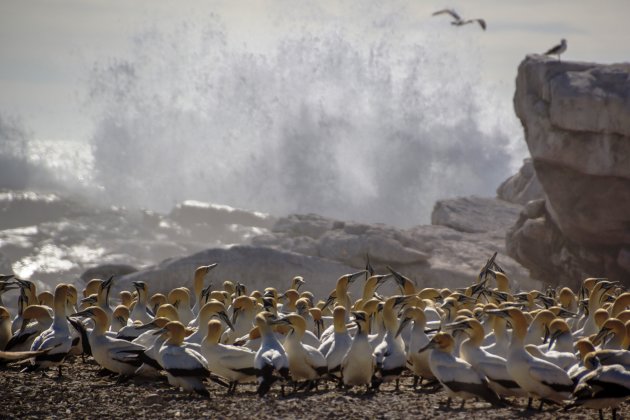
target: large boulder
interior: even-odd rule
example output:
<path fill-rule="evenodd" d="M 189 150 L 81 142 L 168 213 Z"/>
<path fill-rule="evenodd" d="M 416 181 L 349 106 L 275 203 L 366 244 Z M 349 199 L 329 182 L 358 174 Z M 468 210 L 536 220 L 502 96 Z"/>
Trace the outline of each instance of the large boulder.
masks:
<path fill-rule="evenodd" d="M 542 219 L 524 216 L 508 235 L 508 248 L 514 257 L 539 273 L 548 273 L 544 279 L 554 282 L 571 281 L 586 275 L 626 277 L 629 272 L 626 255 L 630 242 L 630 117 L 630 64 L 601 65 L 590 63 L 565 62 L 538 56 L 529 56 L 519 65 L 514 102 L 516 113 L 522 123 L 536 176 L 544 191 L 545 201 Z M 549 252 L 543 253 L 535 238 L 544 238 L 549 241 Z"/>
<path fill-rule="evenodd" d="M 517 204 L 524 205 L 533 200 L 544 198 L 544 193 L 542 186 L 538 180 L 531 158 L 525 158 L 522 166 L 517 173 L 506 180 L 497 188 L 497 197 L 506 201 Z"/>
<path fill-rule="evenodd" d="M 431 218 L 432 224 L 437 225 L 447 226 L 462 232 L 477 233 L 501 229 L 506 230 L 513 225 L 521 210 L 522 206 L 493 198 L 488 198 L 472 196 L 437 201 L 434 207 Z"/>
<path fill-rule="evenodd" d="M 198 266 L 217 262 L 218 266 L 210 272 L 206 285 L 214 281 L 214 288 L 221 289 L 224 279 L 245 284 L 249 291 L 256 289 L 261 290 L 272 285 L 280 290 L 287 290 L 294 275 L 302 275 L 307 283 L 306 287 L 320 297 L 325 297 L 335 286 L 336 280 L 343 275 L 357 270 L 337 262 L 315 257 L 307 256 L 267 247 L 243 246 L 233 246 L 226 248 L 217 248 L 209 249 L 181 258 L 172 258 L 140 271 L 122 277 L 114 282 L 116 290 L 133 290 L 132 282 L 141 280 L 147 283 L 151 293 L 157 292 L 168 293 L 173 287 L 186 286 L 192 290 L 193 273 Z"/>

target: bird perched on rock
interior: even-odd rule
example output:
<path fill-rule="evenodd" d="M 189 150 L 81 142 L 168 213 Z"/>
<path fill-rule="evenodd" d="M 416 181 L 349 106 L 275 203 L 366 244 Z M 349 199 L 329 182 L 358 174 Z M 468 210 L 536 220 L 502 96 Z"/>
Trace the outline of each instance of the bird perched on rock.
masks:
<path fill-rule="evenodd" d="M 553 47 L 546 52 L 545 51 L 545 55 L 557 55 L 559 61 L 561 61 L 560 56 L 561 54 L 565 52 L 567 48 L 567 44 L 566 39 L 561 39 L 561 43 Z"/>

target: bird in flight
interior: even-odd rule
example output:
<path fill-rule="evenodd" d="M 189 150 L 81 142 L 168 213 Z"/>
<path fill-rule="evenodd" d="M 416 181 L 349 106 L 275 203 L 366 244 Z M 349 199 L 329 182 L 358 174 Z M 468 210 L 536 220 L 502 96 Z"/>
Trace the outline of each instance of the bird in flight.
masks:
<path fill-rule="evenodd" d="M 434 12 L 432 15 L 434 16 L 444 14 L 448 14 L 454 19 L 450 24 L 457 26 L 462 26 L 468 24 L 477 22 L 483 30 L 486 30 L 486 23 L 484 19 L 476 18 L 478 19 L 471 19 L 465 20 L 461 18 L 457 12 L 453 9 L 445 9 Z"/>
<path fill-rule="evenodd" d="M 560 56 L 560 55 L 566 51 L 567 47 L 567 43 L 565 39 L 561 39 L 561 43 L 557 45 L 545 52 L 545 55 L 556 55 L 558 56 L 558 60 L 561 61 Z"/>

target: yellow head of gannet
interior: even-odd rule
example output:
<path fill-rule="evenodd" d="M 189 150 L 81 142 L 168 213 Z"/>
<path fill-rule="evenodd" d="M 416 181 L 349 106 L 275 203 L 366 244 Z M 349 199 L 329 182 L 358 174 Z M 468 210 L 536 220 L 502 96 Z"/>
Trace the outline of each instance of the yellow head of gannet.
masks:
<path fill-rule="evenodd" d="M 305 284 L 305 281 L 302 276 L 294 276 L 291 282 L 290 289 L 298 290 L 299 292 L 299 288 L 304 284 Z"/>
<path fill-rule="evenodd" d="M 231 294 L 229 295 L 235 294 L 236 290 L 235 283 L 229 280 L 225 280 L 223 283 L 223 290 L 229 294 Z"/>
<path fill-rule="evenodd" d="M 210 320 L 207 324 L 207 332 L 204 341 L 207 341 L 208 343 L 215 344 L 219 343 L 223 330 L 222 323 L 218 320 Z"/>
<path fill-rule="evenodd" d="M 284 294 L 279 297 L 284 297 L 286 301 L 282 308 L 282 312 L 285 313 L 296 312 L 296 302 L 299 298 L 299 292 L 294 289 L 288 289 Z"/>
<path fill-rule="evenodd" d="M 39 305 L 42 305 L 50 307 L 48 308 L 53 308 L 54 297 L 52 293 L 48 291 L 43 291 L 45 292 L 40 293 L 37 298 Z"/>
<path fill-rule="evenodd" d="M 187 391 L 194 392 L 204 396 L 209 397 L 209 393 L 203 384 L 203 380 L 211 376 L 208 368 L 207 363 L 200 353 L 192 349 L 182 347 L 183 342 L 186 335 L 186 330 L 183 324 L 177 321 L 171 321 L 165 325 L 163 330 L 167 333 L 168 337 L 166 341 L 159 351 L 159 361 L 165 371 L 166 371 L 168 380 L 171 385 L 182 388 Z"/>
<path fill-rule="evenodd" d="M 178 321 L 179 319 L 179 315 L 176 308 L 173 305 L 169 304 L 163 304 L 158 307 L 158 308 L 156 312 L 156 317 L 163 317 L 168 319 L 172 321 Z"/>
<path fill-rule="evenodd" d="M 580 339 L 575 343 L 575 347 L 579 354 L 581 360 L 584 361 L 584 360 L 588 354 L 595 351 L 596 350 L 592 342 L 588 339 Z"/>
<path fill-rule="evenodd" d="M 619 320 L 615 318 L 608 318 L 602 325 L 595 338 L 595 343 L 602 342 L 602 348 L 607 349 L 622 349 L 622 345 L 625 339 L 626 333 L 625 325 Z"/>
<path fill-rule="evenodd" d="M 23 293 L 26 298 L 26 306 L 38 304 L 38 300 L 37 291 L 35 283 L 28 280 L 26 280 L 15 278 Z"/>
<path fill-rule="evenodd" d="M 193 290 L 195 297 L 196 301 L 195 306 L 197 310 L 201 307 L 201 303 L 202 293 L 204 289 L 204 280 L 206 275 L 214 268 L 219 264 L 216 263 L 208 265 L 202 266 L 197 267 L 194 273 L 193 282 Z"/>
<path fill-rule="evenodd" d="M 124 290 L 119 293 L 119 296 L 121 304 L 128 308 L 130 308 L 134 300 L 132 293 L 128 291 Z"/>
<path fill-rule="evenodd" d="M 112 323 L 111 327 L 112 331 L 117 332 L 122 328 L 126 326 L 129 318 L 130 312 L 127 306 L 121 304 L 117 306 L 113 312 L 112 319 Z"/>
<path fill-rule="evenodd" d="M 396 332 L 395 336 L 399 336 L 400 334 L 409 322 L 414 321 L 414 323 L 420 323 L 425 326 L 426 322 L 426 317 L 423 310 L 417 307 L 413 306 L 407 306 L 403 311 L 400 321 L 399 326 Z"/>
<path fill-rule="evenodd" d="M 176 308 L 178 312 L 180 320 L 183 323 L 188 324 L 194 317 L 190 304 L 190 295 L 187 288 L 180 287 L 172 290 L 168 295 L 168 302 Z"/>
<path fill-rule="evenodd" d="M 567 322 L 561 319 L 554 319 L 549 325 L 549 343 L 548 348 L 551 349 L 554 343 L 557 342 L 556 350 L 562 352 L 573 352 L 573 340 L 571 331 L 569 326 Z"/>
<path fill-rule="evenodd" d="M 217 316 L 232 330 L 234 330 L 234 326 L 232 322 L 229 318 L 226 312 L 225 305 L 221 302 L 213 300 L 204 305 L 201 309 L 199 315 L 199 326 L 206 325 L 212 317 Z"/>
<path fill-rule="evenodd" d="M 155 293 L 157 294 L 152 295 L 148 303 L 149 307 L 153 313 L 156 313 L 160 305 L 167 304 L 168 302 L 166 296 L 160 293 Z"/>

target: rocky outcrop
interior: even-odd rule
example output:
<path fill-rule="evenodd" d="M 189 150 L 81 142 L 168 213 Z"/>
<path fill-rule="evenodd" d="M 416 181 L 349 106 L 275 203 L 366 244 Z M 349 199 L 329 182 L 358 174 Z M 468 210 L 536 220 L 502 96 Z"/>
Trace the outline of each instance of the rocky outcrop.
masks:
<path fill-rule="evenodd" d="M 446 226 L 462 232 L 475 233 L 485 232 L 497 230 L 506 230 L 512 226 L 521 210 L 522 206 L 491 198 L 487 198 L 473 196 L 460 198 L 436 201 L 432 214 L 431 219 L 432 224 Z"/>
<path fill-rule="evenodd" d="M 535 172 L 544 192 L 544 205 L 537 205 L 540 210 L 524 214 L 507 236 L 508 249 L 511 255 L 545 279 L 554 283 L 574 283 L 585 276 L 607 276 L 622 280 L 630 273 L 627 255 L 630 248 L 630 117 L 630 64 L 606 65 L 564 62 L 537 56 L 529 56 L 519 65 L 514 102 L 516 112 L 522 123 Z"/>
<path fill-rule="evenodd" d="M 367 224 L 334 220 L 315 215 L 293 215 L 279 219 L 275 226 L 266 234 L 253 238 L 252 243 L 257 246 L 282 250 L 339 262 L 353 269 L 362 269 L 365 265 L 367 254 L 375 270 L 386 273 L 386 265 L 390 265 L 416 281 L 418 287 L 460 287 L 470 284 L 475 278 L 475 274 L 488 257 L 495 252 L 499 253 L 499 261 L 515 283 L 515 287 L 540 287 L 539 283 L 530 279 L 527 270 L 511 258 L 505 255 L 505 235 L 508 228 L 516 222 L 522 207 L 499 199 L 475 197 L 464 197 L 438 201 L 435 205 L 432 218 L 433 224 L 405 229 L 400 229 L 380 224 Z"/>
<path fill-rule="evenodd" d="M 497 189 L 497 197 L 508 202 L 522 205 L 526 205 L 530 201 L 544 198 L 544 192 L 535 172 L 531 158 L 525 158 L 522 166 L 517 173 L 503 182 Z"/>
<path fill-rule="evenodd" d="M 133 290 L 132 281 L 146 281 L 152 292 L 168 292 L 176 285 L 189 287 L 192 291 L 192 275 L 197 267 L 215 261 L 219 265 L 209 273 L 206 285 L 213 283 L 216 288 L 221 288 L 223 281 L 228 280 L 245 284 L 248 290 L 261 289 L 272 286 L 282 290 L 288 289 L 294 275 L 302 275 L 307 283 L 306 287 L 319 297 L 324 297 L 334 289 L 337 277 L 357 270 L 334 261 L 266 247 L 244 246 L 234 246 L 226 248 L 207 249 L 186 257 L 168 259 L 156 265 L 120 278 L 115 281 L 116 290 Z"/>

